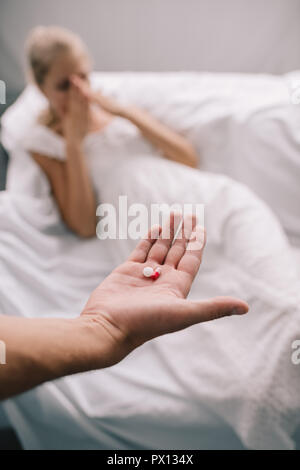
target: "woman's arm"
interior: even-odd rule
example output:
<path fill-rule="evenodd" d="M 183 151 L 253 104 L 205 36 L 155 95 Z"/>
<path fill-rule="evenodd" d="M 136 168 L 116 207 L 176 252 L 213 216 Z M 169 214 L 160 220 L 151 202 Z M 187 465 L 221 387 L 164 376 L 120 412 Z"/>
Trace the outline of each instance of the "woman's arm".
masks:
<path fill-rule="evenodd" d="M 124 109 L 121 116 L 128 119 L 137 126 L 146 138 L 147 138 L 162 151 L 165 157 L 169 159 L 196 168 L 198 161 L 198 157 L 193 147 L 186 138 L 175 132 L 155 119 L 147 112 L 141 109 L 131 106 Z"/>
<path fill-rule="evenodd" d="M 36 153 L 32 153 L 33 158 L 39 165 L 47 176 L 63 219 L 70 229 L 82 237 L 91 237 L 95 235 L 96 231 L 96 201 L 90 177 L 86 166 L 85 157 L 82 151 L 80 142 L 66 142 L 66 161 L 62 162 Z"/>
<path fill-rule="evenodd" d="M 192 167 L 196 167 L 198 163 L 198 156 L 193 147 L 186 138 L 170 129 L 165 125 L 161 123 L 144 110 L 141 109 L 134 106 L 124 107 L 112 99 L 104 96 L 98 92 L 94 94 L 94 101 L 111 114 L 118 115 L 129 120 L 138 127 L 145 137 L 151 141 L 156 146 L 161 149 L 165 157 L 169 159 Z"/>
<path fill-rule="evenodd" d="M 91 237 L 95 235 L 96 231 L 96 200 L 91 180 L 86 163 L 86 159 L 82 149 L 82 143 L 85 136 L 88 131 L 88 125 L 90 116 L 89 111 L 89 100 L 77 83 L 73 81 L 70 89 L 69 104 L 69 108 L 63 122 L 63 127 L 65 140 L 66 162 L 61 162 L 36 153 L 32 154 L 33 158 L 41 167 L 46 174 L 50 182 L 54 196 L 56 200 L 63 218 L 66 223 L 74 232 L 83 237 Z"/>

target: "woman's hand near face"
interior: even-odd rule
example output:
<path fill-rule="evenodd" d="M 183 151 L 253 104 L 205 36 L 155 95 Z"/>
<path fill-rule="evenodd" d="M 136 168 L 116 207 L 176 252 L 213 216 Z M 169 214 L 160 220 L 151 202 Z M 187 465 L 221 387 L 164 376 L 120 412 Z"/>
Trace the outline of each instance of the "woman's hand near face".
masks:
<path fill-rule="evenodd" d="M 81 81 L 75 77 L 72 77 L 70 81 L 71 82 L 70 86 L 69 95 L 68 111 L 67 111 L 63 121 L 63 126 L 65 137 L 67 142 L 72 142 L 72 144 L 80 144 L 89 131 L 89 126 L 91 117 L 90 112 L 90 99 L 88 87 L 85 87 Z"/>
<path fill-rule="evenodd" d="M 47 165 L 43 165 L 44 160 L 42 155 L 33 155 L 36 161 L 41 164 L 49 179 L 51 184 L 53 193 L 57 202 L 63 219 L 69 228 L 82 237 L 93 237 L 96 233 L 96 209 L 97 203 L 91 178 L 83 148 L 82 141 L 89 131 L 92 118 L 91 116 L 89 90 L 88 84 L 73 75 L 70 79 L 70 83 L 68 107 L 65 115 L 62 121 L 63 132 L 65 139 L 66 161 L 60 162 L 45 157 L 48 162 Z"/>

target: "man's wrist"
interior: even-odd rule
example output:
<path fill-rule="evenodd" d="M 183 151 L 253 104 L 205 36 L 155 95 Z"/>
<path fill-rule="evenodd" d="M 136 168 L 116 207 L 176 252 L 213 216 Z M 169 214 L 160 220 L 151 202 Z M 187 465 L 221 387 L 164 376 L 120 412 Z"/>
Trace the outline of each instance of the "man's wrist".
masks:
<path fill-rule="evenodd" d="M 111 366 L 123 358 L 129 351 L 122 350 L 122 335 L 119 339 L 111 337 L 105 329 L 99 317 L 92 315 L 83 315 L 75 319 L 61 318 L 23 318 L 17 319 L 20 327 L 16 330 L 14 329 L 15 319 L 9 316 L 1 318 L 1 334 L 7 346 L 7 354 L 8 358 L 6 366 L 0 369 L 0 381 L 5 385 L 0 388 L 0 400 L 12 395 L 20 393 L 48 381 L 57 379 L 65 376 Z"/>
<path fill-rule="evenodd" d="M 108 367 L 112 366 L 121 360 L 130 352 L 130 348 L 128 347 L 125 335 L 120 331 L 116 329 L 105 320 L 101 315 L 91 314 L 83 314 L 74 321 L 78 329 L 81 340 L 81 350 L 80 357 L 76 357 L 78 362 L 77 366 L 80 372 Z"/>

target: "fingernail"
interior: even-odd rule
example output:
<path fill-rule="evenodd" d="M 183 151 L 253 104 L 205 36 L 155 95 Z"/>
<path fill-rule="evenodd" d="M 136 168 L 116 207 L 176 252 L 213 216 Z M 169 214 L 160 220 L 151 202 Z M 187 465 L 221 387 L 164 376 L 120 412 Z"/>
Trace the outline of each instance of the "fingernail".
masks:
<path fill-rule="evenodd" d="M 247 311 L 245 308 L 246 307 L 237 307 L 233 309 L 232 308 L 231 315 L 242 315 L 248 312 Z"/>

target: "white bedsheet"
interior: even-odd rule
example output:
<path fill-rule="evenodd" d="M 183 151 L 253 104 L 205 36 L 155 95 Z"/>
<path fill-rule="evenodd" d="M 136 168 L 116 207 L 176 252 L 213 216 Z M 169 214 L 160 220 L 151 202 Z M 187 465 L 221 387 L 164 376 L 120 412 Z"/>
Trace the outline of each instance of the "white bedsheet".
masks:
<path fill-rule="evenodd" d="M 146 344 L 119 364 L 110 369 L 70 377 L 46 384 L 7 402 L 5 409 L 26 448 L 206 448 L 212 445 L 209 431 L 216 431 L 222 440 L 215 447 L 237 447 L 243 445 L 254 448 L 294 448 L 292 435 L 300 421 L 299 369 L 291 363 L 291 341 L 299 334 L 299 309 L 300 285 L 295 263 L 288 243 L 278 223 L 267 207 L 242 185 L 225 177 L 196 171 L 147 154 L 134 154 L 133 149 L 143 144 L 123 120 L 118 120 L 104 137 L 96 135 L 85 143 L 94 183 L 101 191 L 101 201 L 117 203 L 118 194 L 128 194 L 129 202 L 204 202 L 208 240 L 203 266 L 191 292 L 192 297 L 202 298 L 214 295 L 238 295 L 250 303 L 251 313 L 245 318 L 232 318 L 194 327 L 174 335 L 168 335 Z M 31 316 L 50 315 L 77 315 L 91 290 L 134 246 L 134 240 L 80 241 L 63 227 L 45 179 L 39 169 L 23 150 L 18 153 L 14 150 L 13 161 L 24 162 L 22 166 L 13 165 L 14 178 L 21 183 L 0 196 L 1 311 L 6 314 Z M 32 195 L 25 195 L 18 170 L 27 168 L 26 180 L 34 190 Z M 108 148 L 110 159 L 104 159 Z"/>
<path fill-rule="evenodd" d="M 202 173 L 153 157 L 150 148 L 134 136 L 119 120 L 99 143 L 96 137 L 86 142 L 94 183 L 99 192 L 99 200 L 114 202 L 119 194 L 128 194 L 129 202 L 196 202 L 205 204 L 205 222 L 208 234 L 208 242 L 201 271 L 193 286 L 191 297 L 202 298 L 214 295 L 237 295 L 249 302 L 252 311 L 245 317 L 225 319 L 157 339 L 141 347 L 122 362 L 110 369 L 70 377 L 46 384 L 5 403 L 5 409 L 26 448 L 176 448 L 292 448 L 296 445 L 292 436 L 300 422 L 300 368 L 291 363 L 291 343 L 300 337 L 299 325 L 300 285 L 295 259 L 281 227 L 268 208 L 243 186 L 224 176 Z M 75 316 L 79 313 L 90 292 L 116 264 L 122 260 L 134 245 L 135 241 L 80 241 L 62 225 L 55 204 L 50 196 L 47 181 L 26 151 L 19 146 L 24 136 L 19 136 L 19 143 L 12 141 L 8 191 L 0 195 L 0 311 L 6 314 L 30 316 L 53 315 Z M 234 108 L 225 107 L 223 99 L 208 108 L 219 116 L 224 113 L 231 117 Z M 113 93 L 114 81 L 106 83 Z M 107 160 L 107 156 L 115 155 L 117 160 Z M 218 119 L 212 119 L 216 131 Z M 184 122 L 188 125 L 186 112 Z"/>

